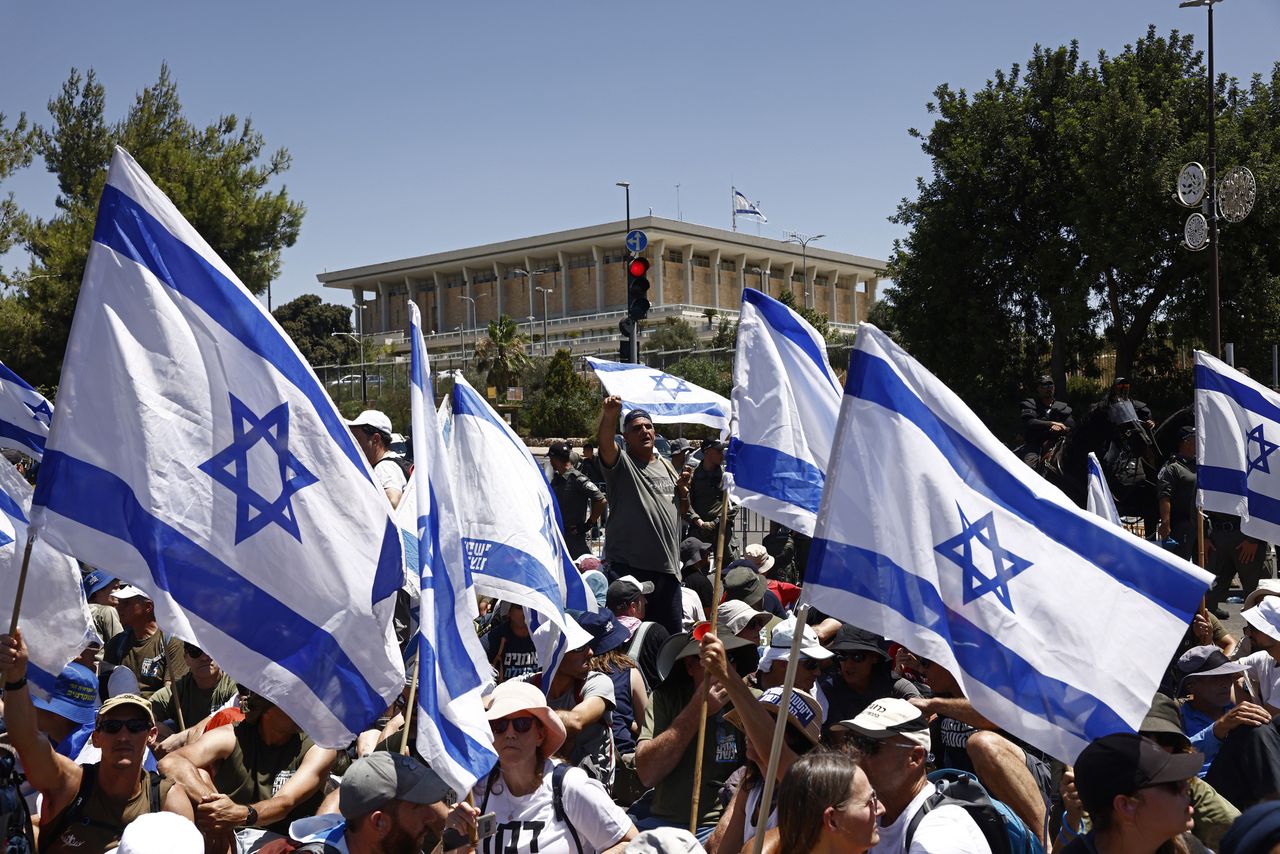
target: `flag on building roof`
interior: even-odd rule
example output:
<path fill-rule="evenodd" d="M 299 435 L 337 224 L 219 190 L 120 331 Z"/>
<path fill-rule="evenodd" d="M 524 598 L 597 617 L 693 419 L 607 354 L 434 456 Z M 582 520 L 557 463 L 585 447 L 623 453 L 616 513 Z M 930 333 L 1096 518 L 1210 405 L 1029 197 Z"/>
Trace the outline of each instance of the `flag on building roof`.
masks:
<path fill-rule="evenodd" d="M 743 506 L 809 537 L 813 534 L 842 397 L 839 379 L 828 362 L 824 338 L 796 312 L 756 289 L 744 289 L 737 338 L 732 397 L 733 414 L 726 468 L 731 475 L 733 496 Z"/>
<path fill-rule="evenodd" d="M 1280 456 L 1274 453 L 1280 446 L 1280 395 L 1218 359 L 1198 350 L 1195 354 L 1195 407 L 1197 430 L 1197 476 L 1199 505 L 1205 510 L 1240 516 L 1242 533 L 1268 542 L 1280 542 Z"/>
<path fill-rule="evenodd" d="M 740 191 L 735 188 L 733 191 L 734 205 L 734 216 L 748 216 L 754 218 L 762 223 L 768 222 L 767 218 L 759 208 L 759 202 L 752 202 Z"/>
<path fill-rule="evenodd" d="M 384 492 L 373 480 L 370 466 L 322 384 L 287 335 L 129 154 L 117 147 L 108 173 L 65 356 L 56 410 L 35 492 L 32 525 L 51 545 L 147 591 L 166 630 L 207 650 L 229 675 L 274 702 L 321 746 L 344 747 L 381 715 L 404 687 L 404 668 L 390 627 L 395 595 L 403 580 L 401 539 Z"/>
<path fill-rule="evenodd" d="M 654 424 L 667 423 L 687 423 L 700 424 L 720 430 L 722 437 L 728 433 L 731 407 L 730 401 L 720 395 L 663 371 L 643 364 L 620 363 L 587 356 L 588 362 L 609 394 L 622 398 L 623 419 L 632 409 L 642 409 L 649 413 Z"/>
<path fill-rule="evenodd" d="M 20 624 L 30 655 L 29 679 L 37 696 L 47 697 L 53 689 L 55 680 L 67 664 L 82 653 L 96 634 L 85 598 L 78 566 L 73 559 L 56 551 L 38 537 L 33 545 L 23 599 L 20 608 Z M 32 489 L 13 465 L 0 459 L 0 625 L 7 631 L 11 620 L 27 539 Z"/>
<path fill-rule="evenodd" d="M 1014 736 L 1070 764 L 1091 740 L 1109 733 L 1135 730 L 1140 725 L 1169 661 L 1212 579 L 1208 573 L 1076 506 L 1005 447 L 953 393 L 874 326 L 861 325 L 852 357 L 802 599 L 819 605 L 822 611 L 898 642 L 951 672 L 977 711 Z"/>
<path fill-rule="evenodd" d="M 15 449 L 37 460 L 42 458 L 54 407 L 47 399 L 0 361 L 0 448 Z"/>
<path fill-rule="evenodd" d="M 473 625 L 478 613 L 474 577 L 467 567 L 452 477 L 434 406 L 431 379 L 418 306 L 410 300 L 411 406 L 418 544 L 418 568 L 421 579 L 421 618 L 418 636 L 419 672 L 417 747 L 424 760 L 458 792 L 465 793 L 497 763 L 492 734 L 484 715 L 483 692 L 492 681 L 492 671 Z"/>

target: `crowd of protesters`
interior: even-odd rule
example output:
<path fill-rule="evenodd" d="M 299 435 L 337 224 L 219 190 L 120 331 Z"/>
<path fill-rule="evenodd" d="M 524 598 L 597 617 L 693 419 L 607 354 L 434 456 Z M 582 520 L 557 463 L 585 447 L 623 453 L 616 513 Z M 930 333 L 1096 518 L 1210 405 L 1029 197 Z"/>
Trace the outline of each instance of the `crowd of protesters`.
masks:
<path fill-rule="evenodd" d="M 13 807 L 0 811 L 7 848 L 64 854 L 221 852 L 400 854 L 422 851 L 551 854 L 752 851 L 758 840 L 768 852 L 1147 852 L 1215 850 L 1235 854 L 1280 851 L 1280 583 L 1251 577 L 1242 643 L 1229 636 L 1208 607 L 1188 627 L 1140 732 L 1101 737 L 1068 766 L 1001 730 L 974 708 L 945 666 L 814 608 L 797 618 L 809 542 L 775 524 L 763 543 L 715 554 L 721 518 L 728 524 L 721 443 L 674 443 L 670 460 L 658 452 L 651 417 L 609 397 L 602 406 L 598 436 L 582 450 L 558 443 L 549 453 L 566 541 L 582 549 L 576 563 L 600 610 L 571 614 L 566 653 L 549 681 L 541 678 L 552 647 L 548 622 L 533 631 L 520 604 L 482 600 L 477 627 L 497 684 L 485 702 L 499 762 L 470 792 L 454 792 L 414 753 L 408 691 L 343 752 L 320 748 L 277 706 L 242 689 L 202 650 L 159 627 L 146 592 L 113 579 L 107 567 L 85 571 L 84 588 L 101 641 L 93 644 L 38 698 L 30 692 L 27 648 L 21 632 L 0 636 L 5 741 L 0 772 L 16 757 Z M 373 466 L 387 462 L 391 423 L 382 413 L 364 413 L 351 424 Z M 388 500 L 399 499 L 406 465 L 382 465 Z M 589 551 L 590 534 L 602 527 L 603 553 Z M 793 691 L 783 689 L 795 653 Z"/>

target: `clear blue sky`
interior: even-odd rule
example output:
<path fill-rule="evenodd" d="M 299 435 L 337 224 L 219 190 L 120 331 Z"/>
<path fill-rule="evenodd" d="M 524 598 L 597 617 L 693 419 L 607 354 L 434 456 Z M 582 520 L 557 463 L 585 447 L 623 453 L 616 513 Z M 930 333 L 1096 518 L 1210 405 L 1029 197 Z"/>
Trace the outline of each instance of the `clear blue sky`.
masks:
<path fill-rule="evenodd" d="M 1161 34 L 1176 26 L 1205 43 L 1205 10 L 1178 9 L 1177 0 L 975 0 L 971 2 L 599 2 L 333 3 L 328 0 L 212 3 L 134 2 L 115 4 L 10 0 L 3 10 L 0 111 L 47 121 L 46 105 L 72 67 L 94 67 L 107 90 L 109 120 L 115 120 L 168 61 L 190 119 L 202 125 L 225 113 L 251 116 L 271 147 L 287 146 L 295 161 L 283 181 L 308 210 L 298 244 L 284 252 L 275 304 L 319 289 L 318 272 L 621 219 L 624 200 L 614 181 L 632 181 L 632 213 L 676 217 L 676 183 L 684 220 L 728 228 L 731 183 L 759 201 L 769 220 L 760 233 L 777 238 L 788 229 L 828 235 L 822 246 L 885 259 L 901 230 L 886 220 L 929 165 L 906 130 L 929 125 L 925 107 L 938 83 L 978 89 L 996 69 L 1027 60 L 1035 43 L 1054 46 L 1078 39 L 1084 56 L 1117 52 L 1155 23 Z M 1240 78 L 1269 71 L 1280 55 L 1280 1 L 1230 0 L 1215 8 L 1216 68 Z M 33 213 L 51 214 L 54 185 L 39 163 L 4 185 Z"/>

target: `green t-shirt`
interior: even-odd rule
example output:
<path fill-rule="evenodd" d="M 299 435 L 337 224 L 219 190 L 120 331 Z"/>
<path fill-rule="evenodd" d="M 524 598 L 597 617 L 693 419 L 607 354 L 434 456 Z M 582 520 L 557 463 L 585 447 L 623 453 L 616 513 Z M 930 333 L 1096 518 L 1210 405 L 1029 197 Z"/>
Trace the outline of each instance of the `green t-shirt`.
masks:
<path fill-rule="evenodd" d="M 606 480 L 609 511 L 605 543 L 605 558 L 638 569 L 679 575 L 680 567 L 679 554 L 680 532 L 679 501 L 675 494 L 676 476 L 670 464 L 657 454 L 648 464 L 642 467 L 631 458 L 624 447 L 619 450 L 619 459 L 612 468 L 602 466 Z"/>
<path fill-rule="evenodd" d="M 178 718 L 174 702 L 175 692 L 182 711 L 182 726 L 190 727 L 222 708 L 238 693 L 236 682 L 224 672 L 210 689 L 202 689 L 196 684 L 192 675 L 188 673 L 171 686 L 163 686 L 149 698 L 153 713 L 157 721 L 172 721 L 177 726 Z"/>
<path fill-rule="evenodd" d="M 157 630 L 146 640 L 139 640 L 131 629 L 126 628 L 124 632 L 111 640 L 106 648 L 105 659 L 108 663 L 125 666 L 134 673 L 138 681 L 141 695 L 148 699 L 168 681 L 175 681 L 188 673 L 188 669 L 183 656 L 183 641 Z"/>
<path fill-rule="evenodd" d="M 731 774 L 746 761 L 745 737 L 741 731 L 724 720 L 724 715 L 733 708 L 729 703 L 716 714 L 708 715 L 704 745 L 698 825 L 716 824 L 724 810 L 718 794 Z M 653 815 L 687 827 L 692 805 L 696 747 L 696 734 L 669 775 L 656 785 L 651 810 Z M 661 686 L 652 696 L 638 741 L 643 742 L 664 731 L 695 695 L 693 686 L 685 679 L 678 684 Z"/>
<path fill-rule="evenodd" d="M 221 762 L 213 782 L 218 791 L 226 795 L 237 804 L 246 806 L 272 798 L 297 770 L 313 743 L 305 734 L 295 734 L 279 745 L 268 745 L 261 739 L 258 724 L 243 721 L 235 725 L 236 746 L 231 754 Z M 324 796 L 323 785 L 319 785 L 313 793 L 284 818 L 265 829 L 286 835 L 290 821 L 315 814 Z"/>

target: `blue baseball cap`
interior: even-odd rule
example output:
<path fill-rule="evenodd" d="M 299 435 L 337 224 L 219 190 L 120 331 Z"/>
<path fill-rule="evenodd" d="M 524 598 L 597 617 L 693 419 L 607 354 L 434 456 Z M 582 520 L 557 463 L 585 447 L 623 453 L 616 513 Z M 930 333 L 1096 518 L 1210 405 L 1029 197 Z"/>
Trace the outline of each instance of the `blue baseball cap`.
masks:
<path fill-rule="evenodd" d="M 94 723 L 98 707 L 98 679 L 86 666 L 73 662 L 66 667 L 56 679 L 47 700 L 33 695 L 32 700 L 34 706 L 82 725 Z"/>
<path fill-rule="evenodd" d="M 84 575 L 83 580 L 83 584 L 86 598 L 92 597 L 96 593 L 107 587 L 116 580 L 114 576 L 107 574 L 103 569 L 95 569 Z"/>
<path fill-rule="evenodd" d="M 630 630 L 610 612 L 603 610 L 599 612 L 570 612 L 581 628 L 592 636 L 592 650 L 596 655 L 603 654 L 619 647 L 629 639 Z"/>

